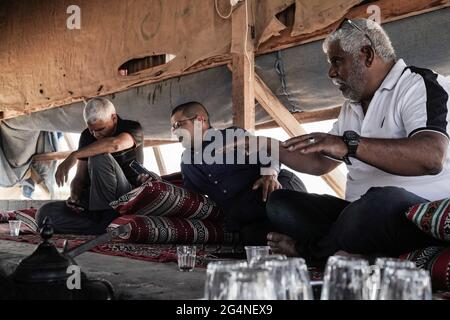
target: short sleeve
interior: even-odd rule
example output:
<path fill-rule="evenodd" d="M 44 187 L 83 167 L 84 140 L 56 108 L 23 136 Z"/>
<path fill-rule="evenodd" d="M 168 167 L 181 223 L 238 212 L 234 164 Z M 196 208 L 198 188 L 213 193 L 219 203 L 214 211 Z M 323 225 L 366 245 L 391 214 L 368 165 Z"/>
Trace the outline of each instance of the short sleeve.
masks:
<path fill-rule="evenodd" d="M 432 131 L 437 132 L 449 137 L 448 130 L 448 85 L 444 83 L 444 78 L 437 75 L 430 70 L 412 68 L 412 72 L 418 73 L 421 77 L 405 91 L 400 102 L 400 115 L 408 137 L 423 131 Z"/>
<path fill-rule="evenodd" d="M 342 129 L 344 125 L 344 117 L 346 113 L 346 109 L 350 107 L 348 101 L 345 101 L 342 107 L 341 108 L 340 113 L 337 120 L 333 123 L 333 127 L 332 128 L 328 133 L 332 135 L 342 136 L 344 130 Z"/>
<path fill-rule="evenodd" d="M 341 135 L 339 131 L 339 120 L 338 120 L 334 122 L 333 125 L 332 129 L 328 132 L 329 134 L 334 135 L 340 136 Z"/>
<path fill-rule="evenodd" d="M 138 147 L 143 144 L 144 137 L 142 128 L 140 124 L 140 123 L 133 121 L 129 121 L 123 128 L 121 131 L 124 132 L 129 133 L 133 138 L 135 142 L 136 147 Z"/>
<path fill-rule="evenodd" d="M 79 141 L 78 150 L 82 149 L 83 148 L 96 141 L 96 140 L 90 133 L 88 129 L 86 129 L 81 133 Z M 82 158 L 78 160 L 88 161 L 87 160 L 89 159 L 85 158 Z"/>

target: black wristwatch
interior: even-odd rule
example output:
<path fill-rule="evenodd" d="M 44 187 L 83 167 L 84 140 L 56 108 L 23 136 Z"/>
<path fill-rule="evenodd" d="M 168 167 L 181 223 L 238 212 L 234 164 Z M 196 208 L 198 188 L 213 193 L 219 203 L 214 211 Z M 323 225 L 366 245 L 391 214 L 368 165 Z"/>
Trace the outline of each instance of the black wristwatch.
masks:
<path fill-rule="evenodd" d="M 348 151 L 347 155 L 343 157 L 344 162 L 351 165 L 351 163 L 349 159 L 349 157 L 356 157 L 356 152 L 359 144 L 360 138 L 360 137 L 356 132 L 352 131 L 345 131 L 342 138 L 343 138 L 344 143 L 347 145 Z"/>

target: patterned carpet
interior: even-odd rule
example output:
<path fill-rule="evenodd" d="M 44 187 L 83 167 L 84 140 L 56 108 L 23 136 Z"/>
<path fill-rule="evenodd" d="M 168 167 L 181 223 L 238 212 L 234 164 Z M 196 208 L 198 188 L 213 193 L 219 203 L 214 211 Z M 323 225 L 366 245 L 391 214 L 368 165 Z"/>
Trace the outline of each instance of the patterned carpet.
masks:
<path fill-rule="evenodd" d="M 176 245 L 139 244 L 125 243 L 119 240 L 114 240 L 96 247 L 89 251 L 112 256 L 117 256 L 146 261 L 155 262 L 177 262 L 176 249 Z M 205 267 L 208 261 L 220 258 L 245 258 L 245 254 L 242 247 L 227 245 L 218 245 L 210 244 L 208 245 L 197 245 L 197 267 Z M 20 237 L 13 237 L 9 235 L 9 228 L 8 224 L 0 224 L 0 240 L 14 241 L 34 244 L 38 244 L 42 241 L 40 235 L 36 234 L 31 231 L 21 231 Z M 62 248 L 65 240 L 68 240 L 68 247 L 71 248 L 78 246 L 89 240 L 93 239 L 95 236 L 65 235 L 53 235 L 52 240 L 58 248 Z"/>

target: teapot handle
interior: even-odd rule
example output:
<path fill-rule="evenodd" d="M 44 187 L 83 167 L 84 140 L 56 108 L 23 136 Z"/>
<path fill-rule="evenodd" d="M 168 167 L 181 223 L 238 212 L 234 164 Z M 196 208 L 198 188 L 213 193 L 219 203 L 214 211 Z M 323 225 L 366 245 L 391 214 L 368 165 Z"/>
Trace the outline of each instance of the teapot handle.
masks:
<path fill-rule="evenodd" d="M 108 281 L 104 279 L 94 279 L 92 280 L 87 280 L 87 285 L 92 289 L 90 290 L 93 294 L 96 290 L 96 288 L 101 288 L 106 289 L 106 299 L 101 299 L 104 300 L 114 300 L 115 298 L 115 291 L 112 284 Z M 95 299 L 97 297 L 91 297 Z"/>

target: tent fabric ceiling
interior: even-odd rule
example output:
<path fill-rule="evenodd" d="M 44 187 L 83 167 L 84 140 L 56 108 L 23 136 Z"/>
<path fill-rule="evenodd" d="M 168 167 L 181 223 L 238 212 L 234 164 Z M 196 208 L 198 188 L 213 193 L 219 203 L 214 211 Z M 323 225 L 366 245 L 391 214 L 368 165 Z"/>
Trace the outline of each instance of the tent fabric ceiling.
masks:
<path fill-rule="evenodd" d="M 121 91 L 131 87 L 179 75 L 208 61 L 227 58 L 241 39 L 233 39 L 231 19 L 221 19 L 217 13 L 214 0 L 77 0 L 76 5 L 79 10 L 69 16 L 67 9 L 75 3 L 69 0 L 34 0 L 20 1 L 0 0 L 0 65 L 2 69 L 0 81 L 4 89 L 0 94 L 0 111 L 33 112 L 78 101 L 87 97 Z M 307 34 L 333 24 L 362 0 L 315 0 L 313 6 L 308 5 L 311 0 L 247 0 L 245 4 L 249 25 L 255 20 L 255 33 L 257 37 L 267 36 L 267 30 L 279 12 L 296 4 L 296 20 L 301 8 L 301 20 L 292 26 L 294 34 Z M 142 70 L 133 75 L 121 76 L 117 68 L 128 61 L 148 56 L 171 54 L 174 59 L 165 64 Z M 80 18 L 80 29 L 71 29 L 66 26 L 78 13 Z M 218 10 L 225 12 L 230 10 L 230 0 L 218 0 Z M 239 11 L 244 6 L 241 2 Z"/>
<path fill-rule="evenodd" d="M 139 120 L 143 125 L 146 137 L 156 139 L 170 139 L 169 120 L 171 110 L 181 103 L 194 100 L 201 102 L 209 109 L 213 125 L 220 127 L 231 125 L 232 118 L 231 103 L 231 72 L 225 67 L 219 67 L 181 77 L 169 79 L 160 83 L 147 85 L 106 96 L 113 101 L 122 117 Z M 256 71 L 286 107 L 292 111 L 307 111 L 336 106 L 343 102 L 343 98 L 327 77 L 328 65 L 322 50 L 322 40 L 277 52 L 261 56 L 256 59 Z M 407 64 L 430 68 L 444 75 L 450 75 L 450 33 L 444 31 L 450 29 L 450 8 L 436 11 L 385 24 L 384 26 L 391 38 L 399 58 L 404 58 Z M 72 132 L 80 132 L 85 126 L 82 117 L 83 103 L 76 103 L 67 106 L 35 113 L 6 121 L 9 126 L 15 129 Z M 258 106 L 257 113 L 257 123 L 268 121 L 268 115 Z"/>

